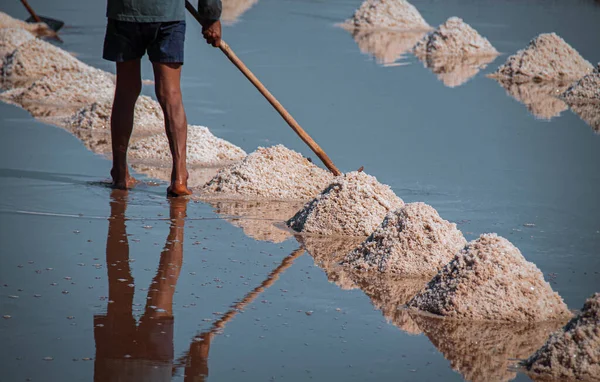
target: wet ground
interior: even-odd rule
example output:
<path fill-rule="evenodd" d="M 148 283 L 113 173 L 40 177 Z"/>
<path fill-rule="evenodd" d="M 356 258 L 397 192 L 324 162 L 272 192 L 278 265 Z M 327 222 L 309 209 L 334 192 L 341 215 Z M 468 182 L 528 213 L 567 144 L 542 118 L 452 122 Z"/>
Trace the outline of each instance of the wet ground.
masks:
<path fill-rule="evenodd" d="M 508 358 L 525 357 L 542 344 L 550 327 L 443 325 L 427 317 L 414 317 L 396 309 L 422 283 L 417 280 L 355 280 L 338 271 L 328 253 L 343 250 L 349 242 L 300 242 L 262 218 L 288 214 L 291 207 L 170 201 L 164 197 L 164 186 L 143 185 L 125 195 L 103 186 L 111 163 L 89 151 L 69 133 L 33 120 L 25 111 L 0 103 L 0 302 L 1 381 L 124 380 L 247 380 L 508 380 L 529 378 L 507 370 Z M 542 120 L 486 75 L 538 33 L 555 31 L 592 63 L 599 62 L 600 6 L 596 1 L 413 1 L 430 25 L 438 25 L 451 16 L 461 16 L 504 54 L 461 86 L 448 87 L 411 55 L 387 65 L 362 51 L 349 33 L 332 25 L 349 16 L 361 1 L 259 1 L 224 31 L 224 38 L 345 172 L 364 165 L 366 171 L 391 186 L 405 201 L 423 201 L 434 206 L 444 218 L 457 222 L 469 240 L 484 232 L 496 232 L 508 238 L 542 271 L 571 309 L 580 308 L 586 297 L 600 290 L 600 171 L 600 135 L 564 105 L 554 105 Z M 184 97 L 190 123 L 207 125 L 213 133 L 252 152 L 258 145 L 281 144 L 311 155 L 274 111 L 219 52 L 200 42 L 200 30 L 189 18 L 184 75 Z M 111 65 L 100 58 L 105 23 L 103 2 L 60 0 L 35 5 L 39 13 L 67 20 L 63 47 L 91 65 L 112 71 Z M 17 16 L 26 16 L 19 4 L 2 4 L 2 10 Z M 145 63 L 145 78 L 152 78 L 149 63 Z"/>

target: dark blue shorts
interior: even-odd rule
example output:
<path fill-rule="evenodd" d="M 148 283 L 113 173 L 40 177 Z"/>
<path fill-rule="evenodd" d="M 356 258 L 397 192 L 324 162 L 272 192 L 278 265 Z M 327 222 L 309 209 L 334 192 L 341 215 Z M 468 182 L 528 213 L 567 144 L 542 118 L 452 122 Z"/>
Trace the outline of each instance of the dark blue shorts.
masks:
<path fill-rule="evenodd" d="M 147 52 L 151 62 L 164 63 L 184 63 L 184 46 L 186 25 L 184 21 L 162 22 L 143 23 L 122 21 L 112 19 L 108 19 L 103 52 L 103 58 L 110 61 L 123 62 L 140 58 Z"/>

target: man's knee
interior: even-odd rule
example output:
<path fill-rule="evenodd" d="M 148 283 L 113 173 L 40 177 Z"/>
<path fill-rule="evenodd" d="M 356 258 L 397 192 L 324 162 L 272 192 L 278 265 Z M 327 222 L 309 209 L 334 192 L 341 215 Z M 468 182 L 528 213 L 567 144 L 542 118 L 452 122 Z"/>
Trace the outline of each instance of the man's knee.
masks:
<path fill-rule="evenodd" d="M 168 107 L 177 106 L 182 104 L 182 98 L 181 91 L 178 87 L 164 86 L 160 86 L 156 88 L 156 95 L 159 102 L 163 108 Z"/>

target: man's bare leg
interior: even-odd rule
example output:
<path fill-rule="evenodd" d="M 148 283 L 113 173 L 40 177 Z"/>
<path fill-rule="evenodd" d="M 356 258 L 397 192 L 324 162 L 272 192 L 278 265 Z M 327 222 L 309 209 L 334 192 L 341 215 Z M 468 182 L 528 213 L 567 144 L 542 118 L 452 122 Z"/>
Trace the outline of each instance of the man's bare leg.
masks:
<path fill-rule="evenodd" d="M 115 64 L 117 67 L 117 73 L 116 88 L 111 117 L 111 134 L 113 158 L 113 166 L 111 171 L 111 175 L 113 180 L 113 187 L 120 189 L 132 188 L 135 184 L 135 179 L 129 175 L 127 160 L 127 151 L 129 142 L 133 128 L 135 104 L 141 91 L 141 83 L 140 60 L 138 59 Z"/>
<path fill-rule="evenodd" d="M 167 191 L 169 195 L 175 196 L 190 195 L 191 193 L 187 186 L 188 174 L 186 166 L 187 122 L 183 104 L 180 83 L 182 65 L 173 63 L 153 63 L 155 79 L 155 89 L 157 98 L 163 110 L 165 118 L 165 127 L 173 162 L 172 166 L 171 183 Z"/>

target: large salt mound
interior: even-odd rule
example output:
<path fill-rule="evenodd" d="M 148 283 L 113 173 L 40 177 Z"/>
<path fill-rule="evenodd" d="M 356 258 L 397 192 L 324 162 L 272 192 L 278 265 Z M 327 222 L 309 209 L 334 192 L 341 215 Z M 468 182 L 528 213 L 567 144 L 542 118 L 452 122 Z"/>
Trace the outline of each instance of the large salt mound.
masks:
<path fill-rule="evenodd" d="M 526 261 L 518 249 L 507 240 L 494 234 L 483 234 L 478 239 L 471 242 L 429 282 L 426 288 L 417 295 L 409 302 L 409 306 L 432 313 L 453 318 L 476 320 L 515 321 L 536 321 L 559 320 L 572 316 L 561 298 L 544 279 L 541 271 L 532 263 Z"/>
<path fill-rule="evenodd" d="M 600 108 L 597 104 L 591 103 L 584 104 L 581 103 L 577 104 L 572 104 L 570 107 L 571 111 L 579 117 L 593 129 L 595 133 L 600 134 Z"/>
<path fill-rule="evenodd" d="M 213 135 L 208 128 L 201 126 L 193 126 L 188 126 L 187 143 L 187 162 L 192 165 L 196 164 L 215 165 L 240 160 L 246 156 L 246 153 L 240 148 L 224 140 Z M 137 141 L 132 144 L 129 150 L 129 156 L 133 158 L 149 160 L 159 163 L 167 162 L 171 161 L 171 154 L 166 134 L 161 133 Z"/>
<path fill-rule="evenodd" d="M 44 23 L 30 23 L 17 19 L 13 18 L 6 13 L 0 12 L 0 28 L 12 28 L 25 30 L 34 34 L 37 36 L 48 36 L 52 35 L 52 30 Z"/>
<path fill-rule="evenodd" d="M 583 103 L 600 103 L 600 62 L 594 72 L 585 76 L 566 90 L 560 97 L 570 104 Z"/>
<path fill-rule="evenodd" d="M 237 22 L 239 18 L 244 13 L 249 10 L 252 6 L 258 2 L 258 0 L 222 0 L 222 9 L 221 18 L 222 22 L 227 25 L 231 25 Z"/>
<path fill-rule="evenodd" d="M 35 113 L 37 105 L 43 104 L 55 107 L 56 113 L 60 114 L 62 108 L 77 107 L 90 103 L 99 98 L 110 98 L 114 93 L 114 84 L 113 75 L 104 71 L 87 66 L 84 70 L 78 71 L 69 71 L 61 72 L 45 77 L 39 79 L 26 88 L 16 88 L 3 93 L 0 97 L 14 103 L 18 104 L 30 112 L 35 116 L 40 116 Z"/>
<path fill-rule="evenodd" d="M 557 97 L 569 86 L 569 83 L 551 82 L 534 82 L 516 83 L 512 81 L 498 80 L 499 84 L 504 88 L 509 95 L 526 106 L 530 113 L 539 119 L 549 120 L 560 115 L 565 110 L 568 108 L 567 104 Z"/>
<path fill-rule="evenodd" d="M 442 219 L 434 208 L 423 203 L 410 203 L 399 209 L 389 213 L 379 227 L 360 246 L 345 257 L 344 264 L 363 270 L 370 270 L 407 276 L 424 276 L 434 274 L 452 259 L 467 243 L 461 232 L 457 229 L 455 224 Z"/>
<path fill-rule="evenodd" d="M 353 29 L 351 32 L 355 41 L 362 53 L 374 56 L 379 64 L 386 66 L 393 66 L 396 62 L 402 58 L 405 53 L 410 52 L 415 43 L 421 39 L 426 32 L 399 31 L 363 29 Z"/>
<path fill-rule="evenodd" d="M 424 66 L 430 69 L 445 86 L 453 88 L 462 85 L 479 73 L 479 71 L 486 68 L 488 64 L 494 60 L 496 56 L 491 55 L 461 56 L 455 56 L 428 55 L 420 57 Z"/>
<path fill-rule="evenodd" d="M 463 376 L 466 381 L 478 382 L 501 381 L 510 381 L 516 377 L 515 359 L 522 359 L 541 346 L 549 334 L 561 326 L 562 322 L 511 323 L 481 322 L 451 320 L 411 313 L 411 317 L 443 356 L 449 361 L 452 368 Z"/>
<path fill-rule="evenodd" d="M 298 153 L 281 145 L 266 148 L 259 147 L 256 151 L 250 154 L 240 163 L 221 169 L 217 175 L 201 189 L 204 197 L 210 198 L 231 199 L 266 199 L 289 200 L 304 200 L 312 198 L 317 194 L 333 179 L 333 175 L 315 165 Z"/>
<path fill-rule="evenodd" d="M 297 232 L 325 235 L 367 236 L 373 232 L 385 217 L 387 213 L 404 205 L 403 201 L 395 195 L 389 186 L 379 183 L 376 178 L 361 172 L 351 172 L 335 178 L 331 184 L 286 223 Z"/>
<path fill-rule="evenodd" d="M 365 0 L 357 11 L 356 10 L 352 18 L 344 22 L 341 26 L 348 29 L 381 29 L 404 30 L 429 30 L 431 28 L 423 18 L 416 8 L 406 0 Z"/>
<path fill-rule="evenodd" d="M 1 71 L 2 77 L 5 81 L 17 82 L 24 81 L 32 81 L 56 73 L 68 71 L 78 72 L 86 70 L 90 68 L 65 51 L 39 39 L 32 39 L 20 45 L 10 54 L 5 57 L 3 63 Z"/>
<path fill-rule="evenodd" d="M 434 31 L 429 34 L 415 46 L 414 51 L 416 56 L 421 58 L 428 56 L 475 56 L 473 55 L 495 56 L 499 54 L 487 39 L 483 37 L 475 30 L 461 19 L 457 17 L 451 17 Z"/>
<path fill-rule="evenodd" d="M 490 77 L 511 79 L 515 82 L 540 81 L 558 81 L 577 80 L 589 73 L 593 70 L 593 66 L 587 61 L 574 49 L 560 37 L 554 33 L 541 34 L 531 41 L 526 48 L 509 57 L 505 64 L 499 67 Z"/>
<path fill-rule="evenodd" d="M 19 28 L 0 28 L 0 60 L 3 60 L 5 56 L 11 53 L 19 46 L 26 42 L 31 40 L 35 38 L 31 33 L 26 30 Z"/>
<path fill-rule="evenodd" d="M 586 301 L 581 312 L 562 329 L 552 335 L 544 345 L 524 363 L 528 370 L 537 377 L 547 377 L 557 380 L 573 380 L 600 381 L 600 293 L 596 293 Z"/>

